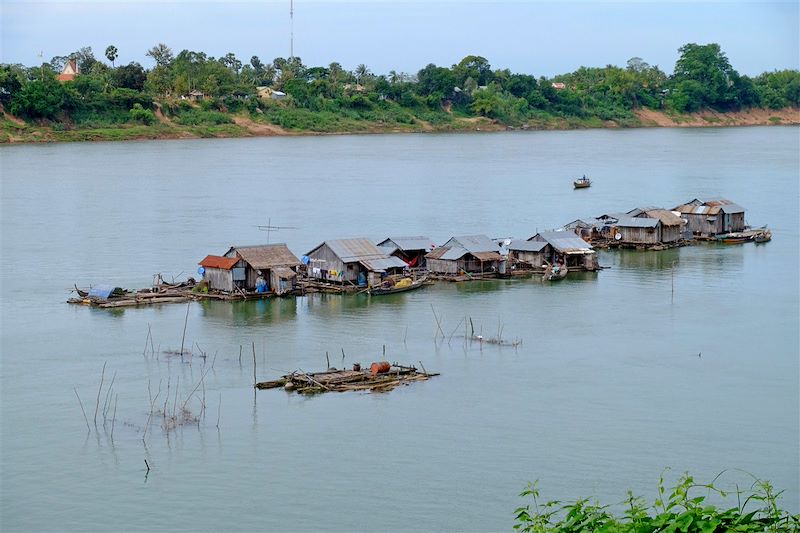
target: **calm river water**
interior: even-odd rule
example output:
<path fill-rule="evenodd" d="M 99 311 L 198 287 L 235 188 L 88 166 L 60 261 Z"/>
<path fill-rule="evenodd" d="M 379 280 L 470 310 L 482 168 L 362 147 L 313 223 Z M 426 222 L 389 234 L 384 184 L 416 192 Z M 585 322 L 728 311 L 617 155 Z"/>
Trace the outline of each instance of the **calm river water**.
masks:
<path fill-rule="evenodd" d="M 58 530 L 509 531 L 525 484 L 538 478 L 544 498 L 596 496 L 605 502 L 621 501 L 628 489 L 650 498 L 665 467 L 668 480 L 687 470 L 705 482 L 724 469 L 742 469 L 786 489 L 784 506 L 799 512 L 798 235 L 799 128 L 761 128 L 543 132 L 461 135 L 397 135 L 2 146 L 2 452 L 0 528 L 5 531 Z M 209 357 L 142 356 L 149 327 L 160 351 L 179 349 L 187 305 L 169 305 L 112 312 L 65 304 L 71 287 L 102 283 L 144 288 L 156 272 L 184 280 L 206 254 L 267 241 L 259 223 L 294 227 L 269 236 L 301 255 L 325 239 L 427 234 L 440 244 L 456 233 L 523 238 L 581 217 L 651 205 L 673 206 L 696 197 L 725 196 L 747 207 L 748 223 L 773 227 L 774 241 L 763 245 L 702 245 L 661 252 L 600 253 L 600 262 L 611 269 L 547 285 L 535 279 L 442 285 L 392 297 L 324 296 L 242 303 L 192 303 L 188 309 L 187 345 Z M 329 351 L 332 364 L 378 361 L 385 347 L 389 360 L 423 364 L 442 376 L 383 394 L 350 393 L 303 398 L 277 390 L 253 392 L 252 342 L 256 345 L 258 379 L 269 379 L 294 369 L 321 370 Z M 187 407 L 198 414 L 203 395 L 208 408 L 200 422 L 165 433 L 156 419 L 142 442 L 149 411 L 148 385 L 178 407 L 206 374 Z M 485 333 L 524 340 L 519 348 L 465 345 L 461 321 L 466 315 Z M 106 424 L 88 434 L 76 390 L 91 421 L 107 401 L 97 393 L 104 363 L 106 385 L 115 375 Z M 571 180 L 585 173 L 595 180 L 591 189 L 573 192 Z M 453 340 L 436 343 L 434 309 Z M 728 483 L 748 484 L 746 474 L 729 473 Z"/>

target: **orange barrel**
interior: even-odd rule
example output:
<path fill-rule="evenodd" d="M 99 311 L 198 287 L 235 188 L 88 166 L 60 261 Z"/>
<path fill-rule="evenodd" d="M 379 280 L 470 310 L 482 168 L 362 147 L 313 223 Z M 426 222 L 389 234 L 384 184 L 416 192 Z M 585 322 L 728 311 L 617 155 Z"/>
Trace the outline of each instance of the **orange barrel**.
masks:
<path fill-rule="evenodd" d="M 372 375 L 375 375 L 389 372 L 391 367 L 390 363 L 385 361 L 379 362 L 372 362 L 370 369 Z"/>

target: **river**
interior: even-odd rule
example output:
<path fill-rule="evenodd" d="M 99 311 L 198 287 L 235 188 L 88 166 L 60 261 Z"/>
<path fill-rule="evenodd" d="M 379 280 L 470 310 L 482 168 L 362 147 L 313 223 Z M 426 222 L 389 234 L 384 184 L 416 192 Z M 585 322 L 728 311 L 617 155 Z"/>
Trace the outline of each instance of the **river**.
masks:
<path fill-rule="evenodd" d="M 623 500 L 628 489 L 652 499 L 664 468 L 669 481 L 685 471 L 706 482 L 725 469 L 743 469 L 784 489 L 783 506 L 800 512 L 798 321 L 798 181 L 800 128 L 754 127 L 308 137 L 0 146 L 2 178 L 2 453 L 0 525 L 4 531 L 421 530 L 508 531 L 526 482 L 538 479 L 543 499 L 594 496 L 609 504 Z M 109 311 L 65 304 L 72 286 L 108 283 L 135 288 L 148 286 L 158 271 L 168 280 L 195 275 L 199 259 L 237 245 L 285 241 L 298 257 L 326 239 L 364 236 L 378 241 L 390 235 L 428 235 L 441 244 L 453 234 L 524 238 L 582 217 L 652 205 L 670 208 L 693 198 L 723 196 L 746 207 L 749 224 L 770 224 L 774 240 L 762 245 L 698 245 L 660 252 L 600 252 L 600 263 L 611 268 L 548 285 L 534 279 L 440 285 L 388 297 L 318 295 L 244 303 L 205 302 Z M 305 398 L 279 390 L 253 391 L 253 344 L 259 381 L 290 371 L 323 369 L 327 352 L 333 365 L 381 359 L 423 364 L 442 376 L 383 394 L 342 393 Z M 178 408 L 205 376 L 186 406 L 196 416 L 207 405 L 199 422 L 164 431 L 157 419 L 148 426 L 149 393 Z M 466 316 L 486 334 L 523 339 L 518 348 L 466 344 L 461 322 Z M 574 191 L 571 180 L 585 173 L 595 181 L 591 189 Z M 165 353 L 180 348 L 185 319 L 190 358 Z M 434 309 L 449 339 L 435 341 Z M 735 470 L 722 483 L 748 483 L 747 475 Z M 267 236 L 257 225 L 288 226 Z M 105 364 L 103 394 L 97 393 Z"/>

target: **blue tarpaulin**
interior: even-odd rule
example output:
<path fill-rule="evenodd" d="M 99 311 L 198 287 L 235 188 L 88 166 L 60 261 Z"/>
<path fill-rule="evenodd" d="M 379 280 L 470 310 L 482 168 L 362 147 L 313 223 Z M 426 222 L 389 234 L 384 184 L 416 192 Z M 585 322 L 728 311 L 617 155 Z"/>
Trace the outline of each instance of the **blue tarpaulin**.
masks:
<path fill-rule="evenodd" d="M 116 288 L 115 286 L 102 284 L 104 285 L 97 285 L 91 288 L 88 295 L 89 297 L 93 297 L 101 299 L 108 299 L 111 294 L 113 293 Z"/>

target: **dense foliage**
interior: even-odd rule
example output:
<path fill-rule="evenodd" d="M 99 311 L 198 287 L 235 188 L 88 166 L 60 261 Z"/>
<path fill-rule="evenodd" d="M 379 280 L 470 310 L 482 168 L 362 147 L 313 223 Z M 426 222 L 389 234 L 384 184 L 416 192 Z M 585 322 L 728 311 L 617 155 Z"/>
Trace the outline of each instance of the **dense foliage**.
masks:
<path fill-rule="evenodd" d="M 97 59 L 89 46 L 66 56 L 58 56 L 40 66 L 0 65 L 0 102 L 13 114 L 28 120 L 57 123 L 67 128 L 127 124 L 152 124 L 158 120 L 157 107 L 162 106 L 166 117 L 181 125 L 230 125 L 229 112 L 244 112 L 257 121 L 270 122 L 287 128 L 323 131 L 357 130 L 359 121 L 398 127 L 424 122 L 444 127 L 454 118 L 485 117 L 510 125 L 553 119 L 582 121 L 587 124 L 609 120 L 621 125 L 636 124 L 635 111 L 641 107 L 680 113 L 711 109 L 723 112 L 758 107 L 776 109 L 800 105 L 800 72 L 791 70 L 771 72 L 752 78 L 738 74 L 717 44 L 698 45 L 690 42 L 681 48 L 672 76 L 636 57 L 625 66 L 585 67 L 551 79 L 493 68 L 485 57 L 470 55 L 451 67 L 429 64 L 413 75 L 392 71 L 387 75 L 375 75 L 363 63 L 350 72 L 335 62 L 325 66 L 306 67 L 300 58 L 276 58 L 268 63 L 253 55 L 247 63 L 230 53 L 217 59 L 202 52 L 183 50 L 176 54 L 165 44 L 158 44 L 146 52 L 155 64 L 148 70 L 137 63 L 115 66 L 119 51 L 109 44 L 104 55 L 111 65 Z M 56 78 L 68 60 L 75 60 L 81 72 L 74 80 L 62 82 Z"/>
<path fill-rule="evenodd" d="M 626 500 L 614 506 L 604 505 L 585 499 L 569 502 L 551 501 L 539 503 L 540 494 L 536 483 L 530 484 L 519 496 L 532 499 L 534 503 L 516 509 L 514 530 L 526 533 L 560 532 L 565 533 L 592 531 L 598 533 L 636 533 L 669 532 L 703 533 L 728 532 L 755 533 L 766 532 L 787 533 L 800 531 L 800 515 L 792 515 L 778 507 L 781 492 L 776 492 L 769 482 L 755 478 L 749 489 L 741 489 L 737 486 L 731 491 L 722 490 L 715 484 L 720 476 L 712 483 L 699 484 L 689 475 L 685 473 L 670 490 L 666 490 L 663 475 L 659 480 L 657 497 L 651 506 L 629 492 Z M 710 503 L 711 495 L 723 502 L 735 496 L 735 506 L 723 510 Z"/>

